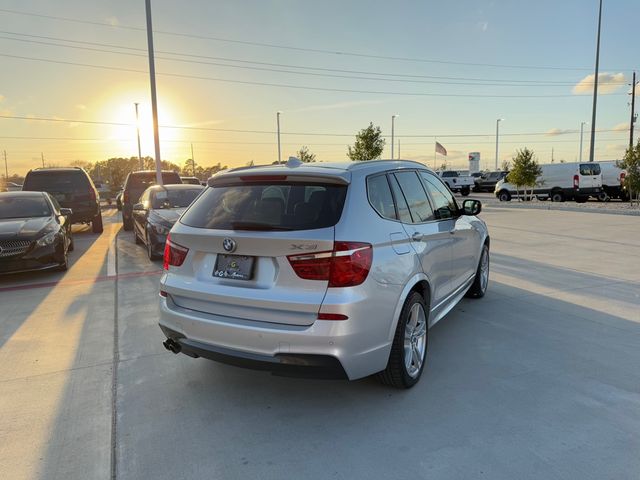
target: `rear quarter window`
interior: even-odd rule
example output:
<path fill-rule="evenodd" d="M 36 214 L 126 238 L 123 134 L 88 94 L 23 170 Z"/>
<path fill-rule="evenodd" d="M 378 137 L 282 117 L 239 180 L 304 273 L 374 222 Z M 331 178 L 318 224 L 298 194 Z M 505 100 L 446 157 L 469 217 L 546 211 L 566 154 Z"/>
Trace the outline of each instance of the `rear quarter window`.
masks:
<path fill-rule="evenodd" d="M 386 174 L 382 174 L 367 178 L 367 193 L 369 202 L 374 209 L 381 217 L 394 220 L 397 219 L 394 201 L 393 198 Z"/>
<path fill-rule="evenodd" d="M 188 209 L 180 220 L 183 224 L 198 228 L 229 230 L 253 230 L 258 231 L 281 230 L 306 230 L 324 228 L 334 226 L 339 220 L 343 209 L 347 186 L 312 183 L 271 183 L 267 184 L 251 183 L 207 188 Z"/>

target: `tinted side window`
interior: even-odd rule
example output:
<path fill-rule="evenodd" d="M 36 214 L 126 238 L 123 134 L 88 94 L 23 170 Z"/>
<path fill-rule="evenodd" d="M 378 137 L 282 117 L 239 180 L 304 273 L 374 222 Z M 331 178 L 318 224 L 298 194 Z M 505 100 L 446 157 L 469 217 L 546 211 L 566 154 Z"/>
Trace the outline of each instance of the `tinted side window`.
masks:
<path fill-rule="evenodd" d="M 454 217 L 457 213 L 457 205 L 451 193 L 441 181 L 433 175 L 429 173 L 421 173 L 421 176 L 425 183 L 425 185 L 433 202 L 435 212 L 438 219 L 445 219 Z"/>
<path fill-rule="evenodd" d="M 583 175 L 597 175 L 601 174 L 601 168 L 599 164 L 594 163 L 592 164 L 580 164 L 580 174 Z"/>
<path fill-rule="evenodd" d="M 369 201 L 378 214 L 384 218 L 396 220 L 397 218 L 392 194 L 386 175 L 378 175 L 367 179 L 367 191 Z"/>
<path fill-rule="evenodd" d="M 395 174 L 406 199 L 413 219 L 415 223 L 421 223 L 435 219 L 434 213 L 432 209 L 425 191 L 416 172 L 410 171 Z"/>
<path fill-rule="evenodd" d="M 413 220 L 409 211 L 408 205 L 404 195 L 394 175 L 390 175 L 389 180 L 397 208 L 398 218 L 401 222 L 406 223 L 413 223 Z"/>

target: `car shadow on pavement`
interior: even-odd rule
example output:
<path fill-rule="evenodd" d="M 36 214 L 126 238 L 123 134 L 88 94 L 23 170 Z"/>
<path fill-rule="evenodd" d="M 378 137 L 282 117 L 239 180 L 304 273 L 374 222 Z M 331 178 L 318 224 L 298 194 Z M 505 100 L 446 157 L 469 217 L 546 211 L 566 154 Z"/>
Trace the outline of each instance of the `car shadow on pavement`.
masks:
<path fill-rule="evenodd" d="M 503 283 L 493 282 L 483 300 L 465 300 L 431 330 L 428 361 L 422 380 L 411 390 L 401 391 L 382 386 L 371 377 L 353 382 L 285 378 L 163 352 L 155 315 L 129 316 L 120 329 L 127 329 L 126 360 L 119 364 L 117 459 L 119 478 L 201 478 L 221 471 L 224 478 L 284 478 L 294 470 L 299 478 L 421 478 L 429 471 L 429 478 L 468 478 L 483 475 L 487 478 L 556 478 L 560 476 L 611 478 L 613 464 L 616 472 L 636 472 L 640 462 L 628 445 L 640 446 L 640 369 L 640 325 L 622 317 Z M 144 356 L 131 355 L 135 342 L 144 336 Z"/>

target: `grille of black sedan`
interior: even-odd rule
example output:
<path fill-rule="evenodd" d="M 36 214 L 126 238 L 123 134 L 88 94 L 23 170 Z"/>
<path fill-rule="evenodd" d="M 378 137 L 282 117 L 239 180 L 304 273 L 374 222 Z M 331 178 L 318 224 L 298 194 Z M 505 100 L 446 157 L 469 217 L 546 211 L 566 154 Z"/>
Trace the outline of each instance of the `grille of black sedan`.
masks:
<path fill-rule="evenodd" d="M 0 241 L 0 258 L 15 256 L 20 255 L 26 252 L 31 242 L 24 240 L 9 240 L 5 241 Z"/>

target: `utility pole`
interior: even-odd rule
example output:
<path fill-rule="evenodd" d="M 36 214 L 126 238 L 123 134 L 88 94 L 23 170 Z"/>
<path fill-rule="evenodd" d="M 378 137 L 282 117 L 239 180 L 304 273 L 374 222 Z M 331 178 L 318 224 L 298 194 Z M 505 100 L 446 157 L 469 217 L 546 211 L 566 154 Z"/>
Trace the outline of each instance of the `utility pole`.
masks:
<path fill-rule="evenodd" d="M 5 149 L 3 153 L 4 153 L 5 171 L 5 182 L 8 182 L 8 171 L 7 154 Z"/>
<path fill-rule="evenodd" d="M 43 152 L 41 152 L 42 168 L 45 168 L 45 164 L 44 159 Z"/>
<path fill-rule="evenodd" d="M 159 185 L 163 185 L 161 169 L 160 143 L 159 138 L 158 115 L 155 70 L 152 24 L 151 7 L 151 0 L 145 0 L 146 14 L 146 20 L 148 47 L 150 82 L 154 135 L 155 155 L 156 177 L 156 183 Z"/>
<path fill-rule="evenodd" d="M 552 146 L 551 157 L 551 163 L 554 163 L 554 149 Z"/>
<path fill-rule="evenodd" d="M 278 157 L 278 162 L 280 165 L 281 161 L 281 149 L 280 128 L 280 116 L 282 113 L 281 111 L 277 111 L 277 137 Z"/>
<path fill-rule="evenodd" d="M 595 146 L 596 113 L 597 103 L 598 84 L 599 70 L 600 40 L 601 32 L 602 4 L 602 0 L 600 0 L 599 5 L 598 27 L 597 32 L 597 40 L 596 55 L 595 70 L 592 113 L 591 132 L 589 162 L 594 162 Z"/>
<path fill-rule="evenodd" d="M 499 154 L 499 123 L 505 119 L 499 118 L 496 121 L 496 145 L 495 164 L 495 168 L 496 172 L 498 170 Z"/>
<path fill-rule="evenodd" d="M 584 125 L 588 123 L 587 122 L 583 122 L 585 121 L 581 122 L 580 135 L 580 140 L 579 157 L 579 161 L 582 162 L 583 144 L 583 137 Z"/>
<path fill-rule="evenodd" d="M 194 177 L 196 176 L 195 165 L 195 160 L 193 150 L 193 143 L 190 144 L 191 148 L 191 152 L 192 168 L 193 175 Z"/>
<path fill-rule="evenodd" d="M 402 140 L 398 139 L 398 160 L 402 159 L 401 158 L 401 141 Z"/>
<path fill-rule="evenodd" d="M 636 73 L 634 70 L 633 75 L 631 97 L 631 108 L 630 131 L 630 136 L 629 147 L 630 151 L 633 147 L 634 139 L 634 125 L 636 120 L 635 107 L 635 93 L 636 87 L 640 82 L 636 82 Z"/>
<path fill-rule="evenodd" d="M 134 103 L 135 107 L 136 118 L 137 138 L 138 153 L 139 159 L 139 166 L 140 170 L 144 170 L 143 159 L 142 161 L 141 152 L 140 133 L 139 122 L 139 118 L 138 107 L 139 103 Z"/>
<path fill-rule="evenodd" d="M 394 128 L 395 118 L 399 116 L 397 115 L 392 115 L 391 122 L 391 160 L 394 160 Z"/>

